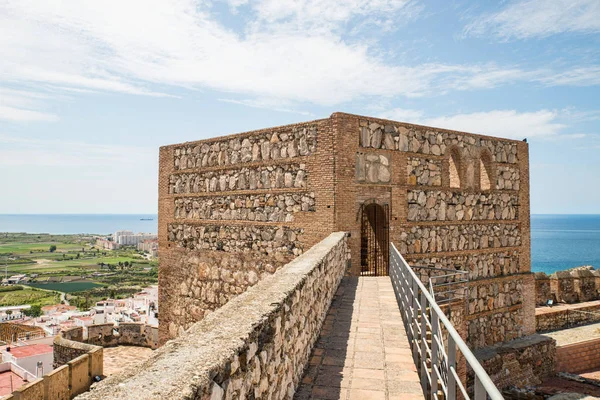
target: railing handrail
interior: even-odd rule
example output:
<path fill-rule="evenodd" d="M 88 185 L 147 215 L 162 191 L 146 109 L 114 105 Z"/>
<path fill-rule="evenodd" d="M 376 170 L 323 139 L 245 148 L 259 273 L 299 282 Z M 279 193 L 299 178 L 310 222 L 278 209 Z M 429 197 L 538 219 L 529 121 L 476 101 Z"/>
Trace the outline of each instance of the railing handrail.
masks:
<path fill-rule="evenodd" d="M 504 398 L 472 352 L 438 305 L 434 298 L 429 292 L 397 249 L 394 244 L 390 242 L 392 249 L 404 264 L 413 279 L 435 313 L 439 320 L 446 329 L 448 334 L 452 339 L 463 355 L 467 363 L 471 368 L 488 395 L 493 400 L 503 400 Z"/>

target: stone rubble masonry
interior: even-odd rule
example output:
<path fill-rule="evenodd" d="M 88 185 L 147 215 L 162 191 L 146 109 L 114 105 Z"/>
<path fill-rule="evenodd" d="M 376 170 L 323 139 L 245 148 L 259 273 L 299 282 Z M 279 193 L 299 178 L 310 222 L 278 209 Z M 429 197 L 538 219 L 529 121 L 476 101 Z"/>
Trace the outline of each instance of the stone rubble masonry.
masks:
<path fill-rule="evenodd" d="M 176 147 L 174 151 L 174 169 L 179 170 L 240 164 L 256 161 L 265 161 L 292 158 L 314 154 L 317 143 L 317 126 L 309 126 L 307 127 L 284 127 L 278 132 L 271 132 L 244 138 L 232 138 L 228 140 L 207 141 L 201 144 L 193 144 Z"/>
<path fill-rule="evenodd" d="M 577 326 L 600 322 L 600 301 L 584 302 L 580 305 L 574 305 L 567 308 L 557 307 L 544 307 L 540 309 L 536 309 L 536 329 L 538 333 L 560 330 Z"/>
<path fill-rule="evenodd" d="M 497 170 L 496 188 L 499 190 L 513 190 L 518 191 L 520 187 L 519 170 L 511 166 L 499 166 Z"/>
<path fill-rule="evenodd" d="M 536 305 L 541 306 L 546 305 L 547 300 L 552 300 L 555 302 L 573 303 L 586 302 L 596 300 L 600 300 L 600 270 L 596 270 L 591 266 L 580 266 L 564 271 L 557 271 L 549 276 L 544 273 L 535 273 L 536 285 Z"/>
<path fill-rule="evenodd" d="M 530 271 L 529 160 L 528 143 L 341 113 L 335 113 L 326 119 L 238 134 L 221 138 L 162 147 L 160 151 L 159 189 L 159 232 L 160 342 L 164 343 L 239 295 L 333 232 L 349 231 L 348 245 L 351 257 L 346 274 L 361 275 L 362 211 L 367 204 L 378 204 L 389 212 L 389 237 L 409 263 L 417 265 L 427 259 L 451 269 L 464 267 L 469 272 L 473 287 L 486 287 L 503 294 L 504 301 L 495 300 L 490 307 L 487 292 L 475 301 L 477 311 L 462 318 L 465 326 L 456 328 L 466 334 L 470 326 L 489 333 L 486 339 L 465 337 L 473 347 L 485 346 L 535 332 L 535 285 Z M 247 199 L 274 196 L 304 195 L 314 193 L 314 204 L 297 204 L 274 210 L 253 210 Z M 281 157 L 281 146 L 273 153 L 273 142 L 282 141 L 281 132 L 302 132 L 306 129 L 313 136 L 294 157 Z M 517 279 L 523 287 L 523 298 L 512 300 Z M 239 239 L 240 226 L 255 234 L 251 239 Z M 194 236 L 202 226 L 210 235 L 205 241 Z M 450 180 L 451 164 L 456 168 L 456 179 Z M 296 235 L 295 241 L 286 236 L 291 229 Z M 511 331 L 498 328 L 505 323 L 511 326 Z M 228 261 L 230 257 L 240 257 L 239 263 Z M 279 232 L 280 246 L 273 237 Z M 263 229 L 272 239 L 263 238 Z"/>
<path fill-rule="evenodd" d="M 518 195 L 506 193 L 477 193 L 465 194 L 434 190 L 411 190 L 407 192 L 408 208 L 408 220 L 412 222 L 421 221 L 463 221 L 486 220 L 518 220 Z"/>
<path fill-rule="evenodd" d="M 77 398 L 81 400 L 142 399 L 235 399 L 244 398 L 267 399 L 291 399 L 300 380 L 334 295 L 344 274 L 347 263 L 347 237 L 344 232 L 332 234 L 278 271 L 193 325 L 189 330 L 160 348 L 144 363 L 112 376 L 94 386 L 92 390 Z"/>
<path fill-rule="evenodd" d="M 228 252 L 243 252 L 254 251 L 266 255 L 277 253 L 289 255 L 299 255 L 304 251 L 301 241 L 303 230 L 299 228 L 294 229 L 286 226 L 281 227 L 273 226 L 261 226 L 211 225 L 198 226 L 183 224 L 169 224 L 169 239 L 180 247 L 199 250 L 216 250 Z"/>
<path fill-rule="evenodd" d="M 361 121 L 360 136 L 360 147 L 393 150 L 439 156 L 445 153 L 447 148 L 453 146 L 469 149 L 482 147 L 489 149 L 495 162 L 515 164 L 518 160 L 518 152 L 516 144 L 503 141 L 444 131 L 426 127 L 406 126 L 390 123 L 385 124 L 372 121 Z"/>
<path fill-rule="evenodd" d="M 475 355 L 498 388 L 501 389 L 511 386 L 521 387 L 538 385 L 555 374 L 555 361 L 559 358 L 555 340 L 546 336 L 534 334 L 506 343 L 475 351 Z M 472 374 L 469 381 L 473 381 Z"/>
<path fill-rule="evenodd" d="M 193 220 L 218 220 L 276 222 L 294 222 L 294 214 L 301 212 L 312 212 L 316 210 L 314 193 L 271 194 L 226 196 L 220 196 L 200 199 L 194 198 L 175 198 L 175 218 Z"/>
<path fill-rule="evenodd" d="M 407 185 L 442 186 L 442 164 L 441 160 L 421 158 L 408 157 L 407 172 Z"/>
<path fill-rule="evenodd" d="M 518 252 L 514 251 L 505 251 L 494 253 L 484 253 L 444 257 L 429 257 L 421 258 L 416 262 L 420 265 L 431 266 L 448 269 L 457 268 L 460 270 L 469 272 L 469 279 L 472 280 L 482 279 L 513 275 L 519 273 L 519 261 Z"/>
<path fill-rule="evenodd" d="M 285 164 L 283 165 L 275 165 L 248 167 L 238 169 L 221 171 L 212 171 L 197 173 L 184 173 L 171 175 L 169 179 L 169 194 L 184 194 L 205 193 L 265 189 L 282 189 L 305 188 L 308 177 L 305 164 Z"/>
<path fill-rule="evenodd" d="M 400 235 L 399 251 L 403 254 L 442 252 L 458 251 L 521 246 L 521 241 L 517 225 L 505 224 L 497 224 L 491 225 L 487 224 L 479 225 L 473 224 L 471 225 L 436 226 L 414 226 L 409 230 Z"/>

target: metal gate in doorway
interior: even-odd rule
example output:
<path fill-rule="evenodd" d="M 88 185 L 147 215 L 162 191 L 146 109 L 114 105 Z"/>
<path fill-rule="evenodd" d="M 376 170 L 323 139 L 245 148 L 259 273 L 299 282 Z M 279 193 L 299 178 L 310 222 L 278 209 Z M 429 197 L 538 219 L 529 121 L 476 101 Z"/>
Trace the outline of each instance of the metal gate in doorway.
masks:
<path fill-rule="evenodd" d="M 366 276 L 389 276 L 389 206 L 372 203 L 364 205 L 362 209 L 361 234 L 361 275 Z"/>

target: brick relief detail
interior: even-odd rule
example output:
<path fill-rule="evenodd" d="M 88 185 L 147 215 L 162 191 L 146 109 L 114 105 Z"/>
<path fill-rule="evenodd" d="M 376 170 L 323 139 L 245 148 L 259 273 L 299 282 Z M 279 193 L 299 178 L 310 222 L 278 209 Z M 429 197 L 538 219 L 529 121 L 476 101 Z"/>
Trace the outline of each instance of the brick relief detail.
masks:
<path fill-rule="evenodd" d="M 236 138 L 200 144 L 179 147 L 174 150 L 174 164 L 175 170 L 182 170 L 192 168 L 201 168 L 232 165 L 249 162 L 275 160 L 310 155 L 315 152 L 317 144 L 317 126 L 305 128 L 296 127 L 280 132 L 270 132 L 244 138 Z"/>
<path fill-rule="evenodd" d="M 234 195 L 205 198 L 176 198 L 174 215 L 175 219 L 216 220 L 233 220 L 281 222 L 294 222 L 294 214 L 300 212 L 316 212 L 315 194 L 311 193 L 283 194 Z"/>
<path fill-rule="evenodd" d="M 499 166 L 497 170 L 496 185 L 497 190 L 513 190 L 518 191 L 520 187 L 520 175 L 518 169 L 510 166 Z"/>
<path fill-rule="evenodd" d="M 407 168 L 407 179 L 408 185 L 442 186 L 442 166 L 441 161 L 437 160 L 427 159 L 422 158 L 408 157 Z"/>
<path fill-rule="evenodd" d="M 470 194 L 441 191 L 412 190 L 407 192 L 408 208 L 408 221 L 459 221 L 482 220 L 518 220 L 518 210 L 519 200 L 517 194 L 501 193 L 476 193 Z"/>
<path fill-rule="evenodd" d="M 199 250 L 215 250 L 227 252 L 248 252 L 253 251 L 268 255 L 277 253 L 298 255 L 303 252 L 303 245 L 300 239 L 304 229 L 274 226 L 265 226 L 203 225 L 197 226 L 182 224 L 168 224 L 168 235 L 169 241 L 174 242 L 180 247 Z"/>
<path fill-rule="evenodd" d="M 521 241 L 520 232 L 517 225 L 467 225 L 445 226 L 416 226 L 411 228 L 406 232 L 402 232 L 400 236 L 400 247 L 399 249 L 402 254 L 417 254 L 424 253 L 458 251 L 519 246 Z"/>
<path fill-rule="evenodd" d="M 468 271 L 470 280 L 490 278 L 515 274 L 519 272 L 520 268 L 519 263 L 519 255 L 517 251 L 507 251 L 495 253 L 465 255 L 449 257 L 431 257 L 412 260 L 408 258 L 408 263 L 418 265 L 433 266 L 437 268 L 456 269 Z"/>
<path fill-rule="evenodd" d="M 226 191 L 268 189 L 289 188 L 306 188 L 307 175 L 305 164 L 287 164 L 278 166 L 264 166 L 222 171 L 210 171 L 206 172 L 174 174 L 169 177 L 169 194 L 196 193 L 205 193 Z"/>
<path fill-rule="evenodd" d="M 393 150 L 439 156 L 445 154 L 447 147 L 454 145 L 462 148 L 483 147 L 490 149 L 494 162 L 517 164 L 517 145 L 506 141 L 496 140 L 448 132 L 438 132 L 431 128 L 430 129 L 414 127 L 409 128 L 393 124 L 384 125 L 363 119 L 360 123 L 360 147 Z"/>

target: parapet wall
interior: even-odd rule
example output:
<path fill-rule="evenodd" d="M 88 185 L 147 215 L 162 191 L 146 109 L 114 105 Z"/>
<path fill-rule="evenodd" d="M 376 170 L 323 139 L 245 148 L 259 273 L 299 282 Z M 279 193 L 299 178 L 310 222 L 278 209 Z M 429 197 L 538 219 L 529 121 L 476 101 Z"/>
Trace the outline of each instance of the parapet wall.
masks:
<path fill-rule="evenodd" d="M 198 322 L 176 339 L 169 341 L 155 352 L 144 364 L 102 381 L 91 390 L 78 398 L 90 400 L 131 399 L 223 399 L 246 398 L 265 399 L 270 398 L 291 399 L 308 362 L 311 350 L 318 337 L 322 324 L 347 265 L 347 235 L 342 232 L 333 233 L 303 254 Z"/>
<path fill-rule="evenodd" d="M 95 376 L 103 376 L 103 348 L 67 339 L 58 335 L 54 340 L 53 346 L 54 356 L 54 370 L 16 390 L 3 400 L 13 399 L 18 400 L 68 400 L 88 390 Z M 66 336 L 78 338 L 80 334 L 77 327 L 66 332 Z"/>
<path fill-rule="evenodd" d="M 600 366 L 600 339 L 594 339 L 585 341 L 557 347 L 556 368 L 557 372 L 580 373 L 587 370 L 597 370 Z"/>
<path fill-rule="evenodd" d="M 113 347 L 121 345 L 125 345 L 143 347 L 154 349 L 158 348 L 158 327 L 139 323 L 121 323 L 117 326 L 111 323 L 92 325 L 87 327 L 87 339 L 85 336 L 83 327 L 72 328 L 61 333 L 63 338 L 78 342 L 86 343 L 97 346 L 106 347 Z"/>
<path fill-rule="evenodd" d="M 477 351 L 475 355 L 494 383 L 500 389 L 510 386 L 522 387 L 540 384 L 555 373 L 555 362 L 557 355 L 556 341 L 551 338 L 536 334 Z"/>
<path fill-rule="evenodd" d="M 591 301 L 600 299 L 600 271 L 590 266 L 583 266 L 564 271 L 559 271 L 549 276 L 544 273 L 539 272 L 535 274 L 536 284 L 536 304 L 539 306 L 545 305 L 549 299 L 555 302 L 574 303 Z"/>

